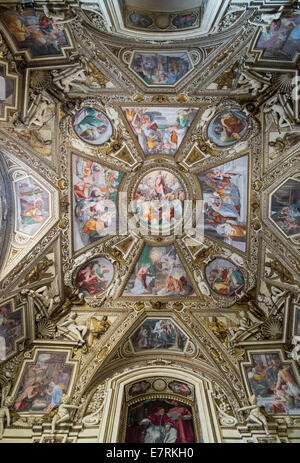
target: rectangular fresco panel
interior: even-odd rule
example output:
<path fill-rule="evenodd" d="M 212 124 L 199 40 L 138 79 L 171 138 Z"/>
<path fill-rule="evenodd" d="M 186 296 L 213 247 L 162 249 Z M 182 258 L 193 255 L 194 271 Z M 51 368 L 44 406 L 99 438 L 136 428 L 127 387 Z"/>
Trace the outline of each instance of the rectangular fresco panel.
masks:
<path fill-rule="evenodd" d="M 165 349 L 178 351 L 182 351 L 184 350 L 187 339 L 183 332 L 178 329 L 170 319 L 157 319 L 153 320 L 146 320 L 143 324 L 133 335 L 131 339 L 135 351 L 151 350 L 156 349 Z"/>
<path fill-rule="evenodd" d="M 185 296 L 196 296 L 195 290 L 174 246 L 162 247 L 157 247 L 145 245 L 143 251 L 123 292 L 122 296 L 152 296 L 167 297 L 174 296 L 178 297 Z"/>
<path fill-rule="evenodd" d="M 128 414 L 126 426 L 126 432 L 125 443 L 196 443 L 196 437 L 193 420 L 193 411 L 191 406 L 185 403 L 173 400 L 157 398 L 155 399 L 147 399 L 137 404 L 130 405 L 128 408 Z"/>
<path fill-rule="evenodd" d="M 93 243 L 105 236 L 115 233 L 117 224 L 117 199 L 119 186 L 124 174 L 105 166 L 92 161 L 87 160 L 76 155 L 73 155 L 73 181 L 74 203 L 73 221 L 74 247 L 75 251 Z"/>
<path fill-rule="evenodd" d="M 282 231 L 288 236 L 293 236 L 300 233 L 300 182 L 293 179 L 289 179 L 272 195 L 271 206 L 271 218 Z"/>
<path fill-rule="evenodd" d="M 131 70 L 139 76 L 147 85 L 156 86 L 174 85 L 193 68 L 188 55 L 186 52 L 178 53 L 141 53 L 135 52 L 130 66 Z"/>
<path fill-rule="evenodd" d="M 3 361 L 7 359 L 7 356 L 15 350 L 15 341 L 20 338 L 23 334 L 23 329 L 22 310 L 12 311 L 12 307 L 10 303 L 0 306 L 0 361 Z"/>
<path fill-rule="evenodd" d="M 203 193 L 204 207 L 204 232 L 213 237 L 217 238 L 239 250 L 246 252 L 247 230 L 248 200 L 248 156 L 244 156 L 204 172 L 198 174 Z"/>
<path fill-rule="evenodd" d="M 131 127 L 145 155 L 163 154 L 175 156 L 188 130 L 195 118 L 198 111 L 197 108 L 145 107 L 125 107 L 122 108 L 127 120 Z"/>
<path fill-rule="evenodd" d="M 28 235 L 33 236 L 35 235 L 50 216 L 49 193 L 42 187 L 31 177 L 28 177 L 17 181 L 15 184 L 17 207 L 17 230 Z"/>
<path fill-rule="evenodd" d="M 6 73 L 4 65 L 0 65 L 0 116 L 3 116 L 4 110 L 4 106 L 7 105 L 14 105 L 15 93 L 15 88 L 16 84 L 14 79 L 7 77 L 6 78 Z"/>
<path fill-rule="evenodd" d="M 278 353 L 267 352 L 251 355 L 253 361 L 252 366 L 247 367 L 247 374 L 250 387 L 252 392 L 258 399 L 258 406 L 264 406 L 268 414 L 281 414 L 300 415 L 300 390 L 298 381 L 296 379 L 292 366 L 281 361 Z"/>
<path fill-rule="evenodd" d="M 30 363 L 25 366 L 17 391 L 14 408 L 18 412 L 24 412 L 45 414 L 50 412 L 53 408 L 60 405 L 63 395 L 68 393 L 73 366 L 65 364 L 67 354 L 64 352 L 55 352 L 50 350 L 38 354 L 37 358 L 35 363 Z"/>
<path fill-rule="evenodd" d="M 300 50 L 300 12 L 289 12 L 282 14 L 281 18 L 273 22 L 268 30 L 261 33 L 256 48 L 263 49 L 263 57 L 271 59 L 288 61 L 292 59 L 297 51 Z"/>
<path fill-rule="evenodd" d="M 24 50 L 28 49 L 33 57 L 52 56 L 62 55 L 61 47 L 68 45 L 68 41 L 63 31 L 59 30 L 53 19 L 49 19 L 45 15 L 34 10 L 25 10 L 20 13 L 16 11 L 10 11 L 3 13 L 2 18 L 1 18 L 20 50 Z"/>

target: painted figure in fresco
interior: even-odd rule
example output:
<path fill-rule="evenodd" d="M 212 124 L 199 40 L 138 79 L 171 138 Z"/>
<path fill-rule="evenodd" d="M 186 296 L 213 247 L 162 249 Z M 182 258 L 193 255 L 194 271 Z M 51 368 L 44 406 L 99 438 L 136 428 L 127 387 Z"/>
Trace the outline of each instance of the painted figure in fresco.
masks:
<path fill-rule="evenodd" d="M 173 407 L 168 410 L 168 416 L 175 429 L 177 430 L 177 442 L 184 443 L 190 443 L 194 442 L 194 435 L 192 419 L 192 415 L 190 411 L 183 405 L 176 401 L 172 401 Z"/>
<path fill-rule="evenodd" d="M 175 155 L 188 129 L 192 123 L 198 110 L 194 108 L 161 108 L 163 107 L 149 108 L 132 107 L 130 108 L 122 108 L 125 114 L 128 122 L 129 122 L 134 133 L 137 137 L 140 145 L 145 154 L 164 154 Z"/>
<path fill-rule="evenodd" d="M 174 381 L 170 383 L 169 382 L 169 386 L 173 391 L 173 392 L 181 394 L 185 396 L 187 396 L 191 394 L 191 391 L 188 385 L 187 384 Z"/>
<path fill-rule="evenodd" d="M 300 389 L 293 372 L 291 366 L 282 364 L 278 354 L 260 354 L 255 356 L 255 366 L 248 368 L 248 377 L 250 386 L 253 392 L 259 401 L 259 404 L 264 406 L 268 413 L 273 413 L 278 414 L 282 413 L 287 414 L 298 414 L 300 407 Z"/>
<path fill-rule="evenodd" d="M 229 244 L 243 251 L 246 251 L 247 227 L 247 198 L 248 194 L 247 190 L 248 180 L 248 157 L 245 156 L 208 171 L 198 176 L 200 180 L 203 190 L 204 204 L 204 231 L 209 234 L 224 241 Z"/>
<path fill-rule="evenodd" d="M 102 264 L 98 261 L 92 261 L 79 271 L 76 278 L 76 284 L 80 291 L 86 294 L 91 296 L 99 293 L 105 290 L 109 284 L 111 280 L 105 278 L 105 274 L 110 273 L 110 268 Z"/>
<path fill-rule="evenodd" d="M 32 10 L 26 10 L 20 14 L 15 11 L 5 12 L 2 17 L 2 19 L 9 31 L 16 41 L 19 48 L 23 49 L 28 48 L 33 56 L 35 57 L 47 55 L 57 55 L 61 54 L 61 47 L 67 45 L 68 43 L 64 32 L 59 30 L 54 20 Z"/>
<path fill-rule="evenodd" d="M 149 382 L 145 381 L 141 381 L 132 385 L 129 391 L 129 394 L 132 395 L 136 395 L 144 393 L 149 389 L 151 385 Z"/>
<path fill-rule="evenodd" d="M 16 187 L 18 200 L 19 228 L 22 232 L 32 235 L 36 233 L 49 216 L 49 194 L 30 177 L 16 182 Z"/>
<path fill-rule="evenodd" d="M 152 25 L 153 21 L 150 16 L 144 14 L 136 13 L 132 13 L 129 18 L 132 24 L 131 25 L 135 27 L 140 28 L 142 29 L 147 28 L 151 25 Z"/>
<path fill-rule="evenodd" d="M 135 334 L 132 341 L 136 350 L 153 349 L 178 349 L 183 351 L 186 343 L 186 336 L 178 330 L 172 321 L 168 319 L 162 319 L 158 320 L 149 320 L 144 323 Z M 184 396 L 187 390 L 183 384 L 178 385 L 183 390 L 181 392 Z"/>
<path fill-rule="evenodd" d="M 197 18 L 195 14 L 190 13 L 190 14 L 179 15 L 174 18 L 172 22 L 174 26 L 175 26 L 179 29 L 182 29 L 192 27 L 195 22 Z"/>
<path fill-rule="evenodd" d="M 185 193 L 181 184 L 177 178 L 172 174 L 166 171 L 154 171 L 141 179 L 135 194 L 136 206 L 136 210 L 142 222 L 153 230 L 157 228 L 165 227 L 169 228 L 182 218 L 184 205 Z"/>
<path fill-rule="evenodd" d="M 211 264 L 209 270 L 207 267 L 207 275 L 208 281 L 212 289 L 213 289 L 218 293 L 225 296 L 231 297 L 237 295 L 241 292 L 244 287 L 245 282 L 242 274 L 236 267 L 224 260 L 220 259 L 216 261 L 215 265 Z"/>
<path fill-rule="evenodd" d="M 119 185 L 124 174 L 94 162 L 95 161 L 89 161 L 78 156 L 74 156 L 73 180 L 74 202 L 74 218 L 76 226 L 74 228 L 74 246 L 76 250 L 93 243 L 102 237 L 116 232 L 116 220 L 117 216 L 116 205 Z"/>
<path fill-rule="evenodd" d="M 101 112 L 93 108 L 83 108 L 78 112 L 74 118 L 73 122 L 76 133 L 82 138 L 87 141 L 103 143 L 109 139 L 112 133 L 112 127 L 107 117 Z"/>
<path fill-rule="evenodd" d="M 166 423 L 164 427 L 164 434 L 163 443 L 176 443 L 178 438 L 178 433 L 176 429 L 172 423 Z"/>
<path fill-rule="evenodd" d="M 162 248 L 150 248 L 146 245 L 131 277 L 124 291 L 123 295 L 134 295 L 145 296 L 149 295 L 168 296 L 180 296 L 182 295 L 191 296 L 195 295 L 194 289 L 190 280 L 182 264 L 174 247 Z"/>
<path fill-rule="evenodd" d="M 3 361 L 7 359 L 7 355 L 12 352 L 15 340 L 21 336 L 22 332 L 22 327 L 21 312 L 19 311 L 12 313 L 9 304 L 0 307 L 0 361 Z"/>
<path fill-rule="evenodd" d="M 135 53 L 130 67 L 135 72 L 149 85 L 174 85 L 185 75 L 189 72 L 192 67 L 187 54 L 185 53 L 180 55 L 170 54 L 171 55 L 157 54 Z"/>
<path fill-rule="evenodd" d="M 224 111 L 216 115 L 214 119 L 211 122 L 208 127 L 208 135 L 213 142 L 217 144 L 217 146 L 229 146 L 241 140 L 244 135 L 249 124 L 247 117 L 244 113 L 236 110 L 232 110 L 230 111 Z"/>
<path fill-rule="evenodd" d="M 147 425 L 147 428 L 144 440 L 144 443 L 159 443 L 163 442 L 165 430 L 164 427 L 170 420 L 168 415 L 163 407 L 159 407 L 156 412 L 149 415 L 140 422 L 140 425 Z"/>
<path fill-rule="evenodd" d="M 300 183 L 290 178 L 283 186 L 273 194 L 271 205 L 271 217 L 273 220 L 287 236 L 293 236 L 300 233 Z"/>
<path fill-rule="evenodd" d="M 54 407 L 59 406 L 65 393 L 67 392 L 71 375 L 71 366 L 64 366 L 65 354 L 51 353 L 43 353 L 38 356 L 36 365 L 27 365 L 25 369 L 17 392 L 17 396 L 14 405 L 14 409 L 19 412 L 42 413 L 42 414 L 49 413 Z"/>

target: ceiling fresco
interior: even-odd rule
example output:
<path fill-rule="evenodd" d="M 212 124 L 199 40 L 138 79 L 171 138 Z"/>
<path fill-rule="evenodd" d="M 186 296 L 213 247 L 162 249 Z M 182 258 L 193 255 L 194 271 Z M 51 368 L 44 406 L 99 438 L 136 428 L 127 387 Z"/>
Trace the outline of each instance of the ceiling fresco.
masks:
<path fill-rule="evenodd" d="M 0 442 L 125 442 L 129 443 L 300 442 L 300 220 L 299 9 L 291 2 L 238 0 L 186 2 L 184 9 L 177 1 L 163 9 L 157 2 L 97 1 L 36 1 L 27 8 L 14 1 L 0 2 L 0 433 Z"/>

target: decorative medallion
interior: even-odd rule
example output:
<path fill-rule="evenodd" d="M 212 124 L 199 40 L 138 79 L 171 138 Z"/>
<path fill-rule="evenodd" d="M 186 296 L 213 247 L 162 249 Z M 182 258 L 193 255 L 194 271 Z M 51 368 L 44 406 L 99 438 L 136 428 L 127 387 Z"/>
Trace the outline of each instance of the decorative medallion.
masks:
<path fill-rule="evenodd" d="M 107 142 L 111 137 L 113 133 L 113 127 L 110 121 L 105 114 L 101 111 L 97 109 L 89 107 L 85 107 L 80 109 L 73 118 L 73 127 L 77 135 L 84 141 L 90 144 L 95 145 L 101 145 Z"/>
<path fill-rule="evenodd" d="M 105 258 L 101 257 L 98 257 L 81 266 L 77 273 L 75 280 L 75 284 L 79 290 L 79 291 L 88 296 L 94 296 L 103 292 L 107 289 L 111 282 L 114 276 L 114 268 L 111 262 Z"/>
<path fill-rule="evenodd" d="M 153 389 L 160 392 L 166 389 L 167 385 L 165 381 L 161 379 L 156 379 L 152 384 Z"/>
<path fill-rule="evenodd" d="M 219 112 L 211 121 L 208 126 L 207 133 L 209 139 L 219 147 L 227 147 L 233 145 L 242 139 L 246 135 L 249 125 L 249 121 L 245 113 L 236 109 L 232 109 Z"/>
<path fill-rule="evenodd" d="M 225 259 L 217 258 L 208 264 L 205 271 L 207 280 L 211 288 L 218 294 L 227 297 L 234 297 L 241 293 L 245 285 L 244 277 L 242 273 L 235 264 Z"/>

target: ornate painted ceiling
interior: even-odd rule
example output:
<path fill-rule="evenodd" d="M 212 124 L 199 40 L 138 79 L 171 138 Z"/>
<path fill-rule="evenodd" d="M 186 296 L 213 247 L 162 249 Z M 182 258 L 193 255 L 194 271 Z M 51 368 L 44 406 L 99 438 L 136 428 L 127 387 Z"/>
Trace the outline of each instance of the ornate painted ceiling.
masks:
<path fill-rule="evenodd" d="M 0 440 L 8 442 L 299 442 L 300 389 L 299 362 L 300 315 L 300 144 L 299 84 L 300 14 L 295 1 L 200 0 L 183 2 L 93 1 L 0 2 L 0 380 L 1 387 Z M 155 438 L 153 415 L 163 415 L 165 421 Z M 180 428 L 178 414 L 183 413 L 189 423 Z"/>

